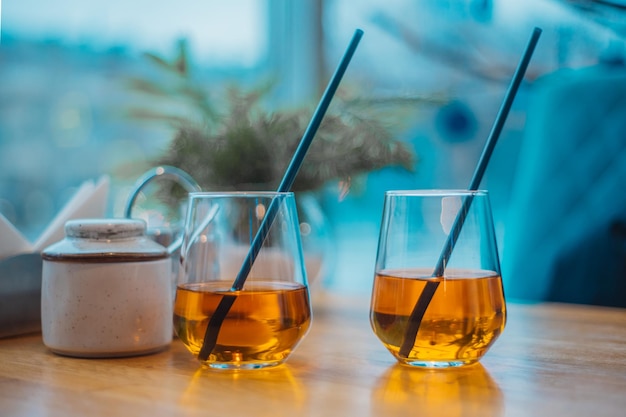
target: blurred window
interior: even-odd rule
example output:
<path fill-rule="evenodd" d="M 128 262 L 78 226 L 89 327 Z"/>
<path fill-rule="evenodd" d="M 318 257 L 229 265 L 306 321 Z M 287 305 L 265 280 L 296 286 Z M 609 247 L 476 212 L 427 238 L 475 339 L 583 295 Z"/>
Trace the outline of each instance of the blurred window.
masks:
<path fill-rule="evenodd" d="M 84 181 L 96 179 L 103 174 L 113 175 L 110 212 L 118 216 L 128 193 L 128 188 L 146 167 L 146 161 L 163 150 L 172 134 L 171 128 L 162 123 L 141 123 L 128 117 L 127 108 L 147 102 L 129 88 L 129 78 L 136 77 L 150 79 L 159 71 L 141 56 L 146 51 L 173 62 L 178 54 L 179 40 L 185 40 L 193 82 L 208 89 L 223 82 L 254 82 L 272 72 L 276 61 L 271 59 L 269 25 L 283 2 L 272 0 L 197 1 L 193 0 L 160 1 L 146 0 L 58 0 L 51 2 L 35 0 L 1 2 L 0 75 L 0 212 L 33 240 Z"/>

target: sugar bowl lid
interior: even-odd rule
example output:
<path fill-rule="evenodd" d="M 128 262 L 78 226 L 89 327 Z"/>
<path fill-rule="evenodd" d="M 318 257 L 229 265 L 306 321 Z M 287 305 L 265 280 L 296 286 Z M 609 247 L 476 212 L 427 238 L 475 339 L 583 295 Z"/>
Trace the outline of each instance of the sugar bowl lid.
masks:
<path fill-rule="evenodd" d="M 169 256 L 166 248 L 146 237 L 146 221 L 139 219 L 117 218 L 106 218 L 104 219 L 76 219 L 67 221 L 65 225 L 65 238 L 49 246 L 42 251 L 42 258 L 49 261 L 66 262 L 134 262 L 149 261 L 167 258 Z"/>

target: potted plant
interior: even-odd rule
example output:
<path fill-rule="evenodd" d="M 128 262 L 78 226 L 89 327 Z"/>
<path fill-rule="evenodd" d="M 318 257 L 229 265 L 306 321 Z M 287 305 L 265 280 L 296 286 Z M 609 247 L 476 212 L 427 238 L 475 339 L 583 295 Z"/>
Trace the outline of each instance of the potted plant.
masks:
<path fill-rule="evenodd" d="M 150 163 L 154 165 L 170 165 L 189 173 L 204 190 L 272 190 L 276 189 L 305 130 L 312 114 L 312 108 L 292 108 L 270 111 L 262 103 L 271 88 L 271 84 L 248 90 L 231 85 L 217 98 L 206 86 L 197 85 L 191 75 L 186 43 L 180 41 L 177 56 L 172 62 L 149 52 L 146 57 L 171 77 L 169 84 L 144 78 L 130 78 L 130 88 L 160 101 L 183 103 L 190 111 L 182 116 L 156 108 L 142 107 L 129 109 L 130 116 L 137 119 L 167 122 L 174 127 L 174 134 L 168 148 Z M 413 170 L 416 160 L 414 153 L 406 144 L 395 138 L 392 126 L 397 126 L 398 111 L 421 99 L 403 98 L 372 100 L 360 98 L 347 98 L 338 94 L 321 124 L 292 187 L 295 193 L 301 222 L 305 257 L 312 256 L 313 247 L 328 238 L 323 214 L 313 194 L 328 182 L 336 181 L 347 190 L 352 180 L 362 174 L 389 166 L 397 166 L 406 170 Z M 161 188 L 162 199 L 176 201 L 184 191 L 174 183 Z"/>

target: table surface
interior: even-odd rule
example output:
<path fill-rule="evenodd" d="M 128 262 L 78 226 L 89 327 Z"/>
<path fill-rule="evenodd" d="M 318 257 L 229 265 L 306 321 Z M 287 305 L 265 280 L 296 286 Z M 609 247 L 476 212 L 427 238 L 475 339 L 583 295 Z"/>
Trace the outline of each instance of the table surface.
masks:
<path fill-rule="evenodd" d="M 318 292 L 313 294 L 314 319 L 310 332 L 284 365 L 266 370 L 237 372 L 216 371 L 203 368 L 176 339 L 166 351 L 147 356 L 117 359 L 79 359 L 57 356 L 46 349 L 39 334 L 0 340 L 0 416 L 197 416 L 390 416 L 394 415 L 479 416 L 623 416 L 626 409 L 626 310 L 562 304 L 509 304 L 509 318 L 504 332 L 479 364 L 457 369 L 431 371 L 400 366 L 374 336 L 368 323 L 368 297 L 342 296 Z"/>

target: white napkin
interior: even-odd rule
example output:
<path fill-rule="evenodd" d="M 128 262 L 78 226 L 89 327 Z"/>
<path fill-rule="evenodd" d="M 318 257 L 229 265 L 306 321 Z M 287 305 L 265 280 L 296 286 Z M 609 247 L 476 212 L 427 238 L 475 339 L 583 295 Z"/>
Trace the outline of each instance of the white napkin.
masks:
<path fill-rule="evenodd" d="M 32 245 L 15 227 L 5 216 L 0 213 L 0 259 L 6 258 L 20 254 L 32 252 Z"/>
<path fill-rule="evenodd" d="M 39 252 L 49 245 L 64 238 L 64 225 L 69 220 L 79 218 L 100 218 L 104 217 L 110 181 L 108 176 L 102 176 L 96 184 L 91 180 L 84 182 L 73 196 L 52 221 L 36 241 L 32 243 L 28 241 L 10 221 L 0 213 L 0 260 L 17 255 L 27 253 Z"/>

